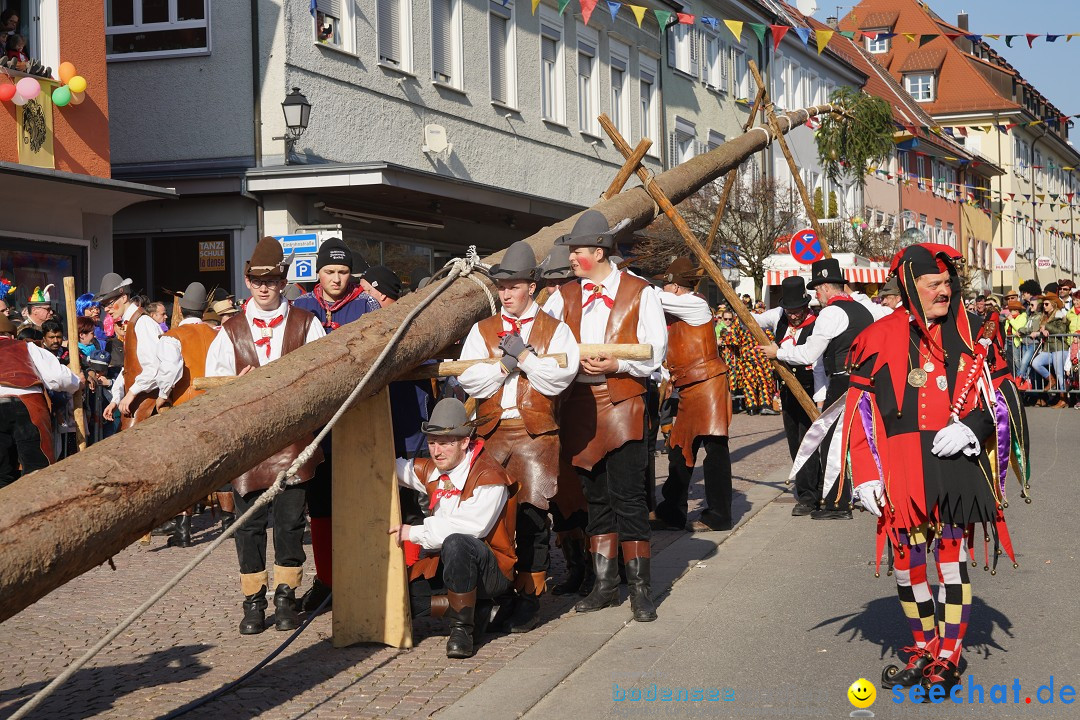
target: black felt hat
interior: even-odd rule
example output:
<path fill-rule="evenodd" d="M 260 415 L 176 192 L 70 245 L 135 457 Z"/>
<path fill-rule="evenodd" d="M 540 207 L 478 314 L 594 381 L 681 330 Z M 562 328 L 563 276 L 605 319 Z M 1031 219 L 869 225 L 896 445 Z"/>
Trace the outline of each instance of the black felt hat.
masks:
<path fill-rule="evenodd" d="M 807 289 L 812 290 L 821 284 L 826 283 L 835 284 L 841 286 L 845 285 L 847 281 L 841 269 L 839 260 L 832 258 L 824 258 L 813 262 L 811 269 L 811 279 L 806 285 Z"/>
<path fill-rule="evenodd" d="M 808 306 L 811 298 L 805 291 L 805 281 L 800 275 L 788 277 L 783 279 L 781 285 L 781 295 L 780 306 L 786 310 L 792 310 Z"/>

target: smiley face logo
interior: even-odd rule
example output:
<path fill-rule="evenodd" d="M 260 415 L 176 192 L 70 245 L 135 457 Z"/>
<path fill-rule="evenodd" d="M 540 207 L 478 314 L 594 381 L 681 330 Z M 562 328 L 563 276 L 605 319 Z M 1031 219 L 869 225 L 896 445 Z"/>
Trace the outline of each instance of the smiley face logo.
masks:
<path fill-rule="evenodd" d="M 874 702 L 876 698 L 876 687 L 864 678 L 858 678 L 848 689 L 848 699 L 855 708 L 864 709 L 870 707 Z"/>

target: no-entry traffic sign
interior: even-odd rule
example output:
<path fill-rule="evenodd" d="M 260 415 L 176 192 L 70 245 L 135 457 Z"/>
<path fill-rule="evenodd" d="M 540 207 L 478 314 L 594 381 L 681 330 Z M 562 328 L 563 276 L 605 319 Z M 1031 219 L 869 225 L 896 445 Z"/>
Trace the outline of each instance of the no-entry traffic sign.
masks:
<path fill-rule="evenodd" d="M 790 253 L 794 259 L 800 263 L 808 265 L 823 258 L 823 249 L 820 240 L 814 230 L 809 228 L 792 234 L 790 246 Z"/>

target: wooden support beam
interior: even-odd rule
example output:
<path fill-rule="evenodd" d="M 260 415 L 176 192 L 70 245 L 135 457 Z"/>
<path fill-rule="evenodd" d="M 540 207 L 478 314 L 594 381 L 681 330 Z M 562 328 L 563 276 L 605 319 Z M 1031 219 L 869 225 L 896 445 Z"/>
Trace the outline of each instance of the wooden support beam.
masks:
<path fill-rule="evenodd" d="M 358 401 L 342 418 L 332 432 L 336 439 L 333 454 L 333 580 L 332 641 L 334 647 L 340 648 L 363 642 L 379 643 L 398 648 L 411 648 L 413 644 L 407 573 L 403 551 L 386 531 L 401 522 L 389 395 L 385 386 L 378 394 Z"/>
<path fill-rule="evenodd" d="M 65 303 L 69 358 L 68 368 L 78 376 L 81 376 L 81 362 L 78 344 L 75 277 L 63 277 L 63 284 L 65 295 Z M 76 440 L 78 452 L 87 448 L 86 435 L 86 421 L 83 406 L 83 390 L 79 389 L 72 396 L 74 418 L 76 425 Z"/>
<path fill-rule="evenodd" d="M 723 276 L 720 270 L 669 199 L 656 184 L 648 171 L 639 165 L 637 172 L 649 194 L 675 227 L 707 273 L 723 294 L 748 330 L 761 345 L 768 345 L 770 341 L 749 311 L 739 299 L 735 291 Z M 816 405 L 790 370 L 774 358 L 772 364 L 798 402 L 812 419 L 816 419 L 820 413 Z M 599 117 L 599 122 L 621 154 L 628 158 L 631 150 L 605 113 Z"/>
<path fill-rule="evenodd" d="M 647 138 L 642 138 L 630 156 L 627 158 L 609 187 L 601 197 L 606 200 L 620 193 L 625 184 L 634 173 L 652 144 L 652 140 Z"/>

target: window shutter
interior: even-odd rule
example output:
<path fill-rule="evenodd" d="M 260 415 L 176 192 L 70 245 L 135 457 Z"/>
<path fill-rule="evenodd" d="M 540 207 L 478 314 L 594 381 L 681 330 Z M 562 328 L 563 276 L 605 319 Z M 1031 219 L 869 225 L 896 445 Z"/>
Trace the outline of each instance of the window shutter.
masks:
<path fill-rule="evenodd" d="M 493 12 L 490 16 L 490 71 L 492 100 L 505 103 L 508 101 L 506 57 L 508 20 L 500 15 Z"/>
<path fill-rule="evenodd" d="M 431 0 L 432 16 L 431 20 L 432 36 L 432 68 L 435 80 L 444 81 L 450 80 L 452 76 L 452 30 L 451 25 L 452 19 L 451 4 L 453 0 Z"/>
<path fill-rule="evenodd" d="M 338 19 L 343 19 L 341 0 L 316 0 L 316 9 L 320 12 Z"/>
<path fill-rule="evenodd" d="M 670 132 L 668 138 L 667 154 L 668 162 L 667 168 L 672 169 L 678 165 L 677 151 L 678 145 L 678 134 L 675 132 Z"/>
<path fill-rule="evenodd" d="M 378 0 L 377 10 L 378 14 L 377 28 L 378 32 L 378 45 L 379 59 L 394 65 L 402 65 L 401 23 L 400 0 Z"/>
<path fill-rule="evenodd" d="M 719 43 L 719 56 L 718 61 L 720 64 L 720 89 L 725 92 L 729 90 L 730 68 L 730 54 L 725 43 Z"/>
<path fill-rule="evenodd" d="M 546 62 L 555 63 L 557 62 L 557 41 L 554 39 L 545 35 L 542 39 L 542 60 Z"/>
<path fill-rule="evenodd" d="M 677 67 L 676 58 L 676 31 L 674 30 L 669 31 L 662 29 L 661 31 L 665 37 L 667 45 L 668 66 L 673 68 Z"/>
<path fill-rule="evenodd" d="M 690 74 L 697 80 L 700 76 L 700 55 L 701 57 L 700 46 L 701 36 L 695 27 L 688 27 L 687 32 L 690 48 Z"/>

